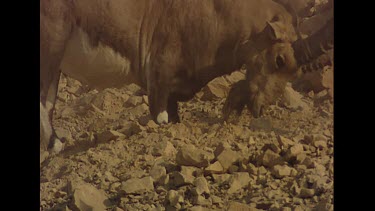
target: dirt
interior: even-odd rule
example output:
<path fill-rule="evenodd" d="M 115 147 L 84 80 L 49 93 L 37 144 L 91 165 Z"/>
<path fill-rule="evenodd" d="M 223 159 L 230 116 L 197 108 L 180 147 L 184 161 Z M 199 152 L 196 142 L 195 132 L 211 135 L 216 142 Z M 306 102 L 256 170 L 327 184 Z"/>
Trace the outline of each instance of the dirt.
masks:
<path fill-rule="evenodd" d="M 179 112 L 182 123 L 158 125 L 150 119 L 147 98 L 144 91 L 134 85 L 126 86 L 120 89 L 90 90 L 77 81 L 65 76 L 61 76 L 53 124 L 59 136 L 65 143 L 65 149 L 61 154 L 48 156 L 41 164 L 40 210 L 100 210 L 104 208 L 108 210 L 279 210 L 333 210 L 333 100 L 327 88 L 320 91 L 297 92 L 289 85 L 286 89 L 287 95 L 278 104 L 268 107 L 263 116 L 256 119 L 246 110 L 238 117 L 234 115 L 226 122 L 222 121 L 221 110 L 231 84 L 240 79 L 243 74 L 236 72 L 234 78 L 225 77 L 211 83 L 225 82 L 226 86 L 210 84 L 188 102 L 179 103 Z"/>

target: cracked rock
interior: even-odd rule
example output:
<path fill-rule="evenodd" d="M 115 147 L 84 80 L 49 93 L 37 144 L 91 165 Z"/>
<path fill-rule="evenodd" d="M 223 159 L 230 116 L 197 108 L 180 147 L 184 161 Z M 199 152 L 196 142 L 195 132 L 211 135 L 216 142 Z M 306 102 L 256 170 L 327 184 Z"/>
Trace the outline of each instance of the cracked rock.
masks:
<path fill-rule="evenodd" d="M 214 159 L 214 155 L 213 154 L 197 148 L 193 145 L 186 145 L 179 150 L 176 156 L 176 161 L 178 165 L 190 166 L 201 167 L 205 167 L 209 166 L 210 162 L 210 161 Z"/>

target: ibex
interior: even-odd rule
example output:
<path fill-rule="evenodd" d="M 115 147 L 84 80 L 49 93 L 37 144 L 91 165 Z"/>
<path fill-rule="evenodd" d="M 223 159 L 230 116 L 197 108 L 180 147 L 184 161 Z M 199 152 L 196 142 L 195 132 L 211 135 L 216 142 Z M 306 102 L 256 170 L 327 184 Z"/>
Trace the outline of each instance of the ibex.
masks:
<path fill-rule="evenodd" d="M 156 1 L 144 0 L 99 0 L 40 0 L 40 86 L 41 146 L 57 152 L 61 150 L 61 144 L 51 125 L 53 109 L 56 97 L 59 77 L 61 70 L 71 76 L 94 86 L 103 88 L 134 82 L 148 91 L 150 113 L 154 120 L 160 124 L 179 121 L 177 101 L 188 101 L 211 80 L 239 69 L 244 63 L 250 68 L 258 68 L 259 59 L 261 60 L 266 73 L 278 72 L 283 78 L 296 73 L 297 67 L 293 45 L 297 38 L 290 13 L 283 6 L 271 0 L 238 0 L 234 1 L 218 0 L 160 0 Z M 90 55 L 96 55 L 95 59 L 90 59 Z M 258 77 L 249 73 L 249 77 Z"/>

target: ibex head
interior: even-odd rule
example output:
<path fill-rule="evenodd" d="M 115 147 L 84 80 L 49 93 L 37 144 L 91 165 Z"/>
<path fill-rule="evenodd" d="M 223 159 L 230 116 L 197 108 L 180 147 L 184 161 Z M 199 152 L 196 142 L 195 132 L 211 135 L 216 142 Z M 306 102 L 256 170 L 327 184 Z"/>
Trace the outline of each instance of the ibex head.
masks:
<path fill-rule="evenodd" d="M 236 110 L 239 114 L 246 105 L 254 117 L 259 117 L 264 107 L 275 103 L 281 97 L 284 92 L 285 86 L 287 82 L 292 81 L 298 76 L 299 70 L 303 72 L 311 71 L 317 69 L 325 64 L 326 60 L 315 62 L 311 62 L 315 60 L 327 50 L 333 47 L 333 19 L 329 21 L 318 31 L 314 34 L 304 39 L 302 37 L 298 29 L 298 17 L 292 7 L 288 6 L 287 9 L 292 15 L 294 28 L 298 38 L 293 40 L 293 36 L 289 39 L 282 37 L 288 34 L 282 31 L 274 31 L 275 37 L 274 41 L 256 55 L 249 59 L 246 65 L 247 67 L 246 80 L 240 81 L 234 84 L 225 103 L 223 110 L 224 119 L 227 119 L 232 111 Z M 280 29 L 280 27 L 269 25 L 270 29 Z"/>

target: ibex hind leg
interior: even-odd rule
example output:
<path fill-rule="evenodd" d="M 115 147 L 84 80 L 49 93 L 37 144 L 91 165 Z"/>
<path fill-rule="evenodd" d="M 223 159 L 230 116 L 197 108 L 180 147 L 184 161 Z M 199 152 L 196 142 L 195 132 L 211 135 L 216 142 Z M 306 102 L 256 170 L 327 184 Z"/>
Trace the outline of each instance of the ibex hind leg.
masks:
<path fill-rule="evenodd" d="M 41 144 L 43 148 L 58 154 L 62 150 L 63 146 L 62 142 L 58 139 L 52 125 L 53 112 L 57 94 L 58 82 L 59 84 L 60 70 L 56 71 L 52 71 L 50 76 L 50 80 L 45 80 L 41 89 L 40 98 L 40 132 Z"/>
<path fill-rule="evenodd" d="M 57 94 L 58 86 L 60 75 L 60 65 L 63 58 L 66 44 L 71 35 L 72 29 L 72 24 L 71 19 L 68 18 L 68 8 L 61 1 L 43 1 L 41 4 L 40 31 L 40 135 L 41 147 L 57 153 L 61 151 L 63 147 L 61 141 L 58 139 L 52 126 L 52 120 L 54 107 Z"/>

